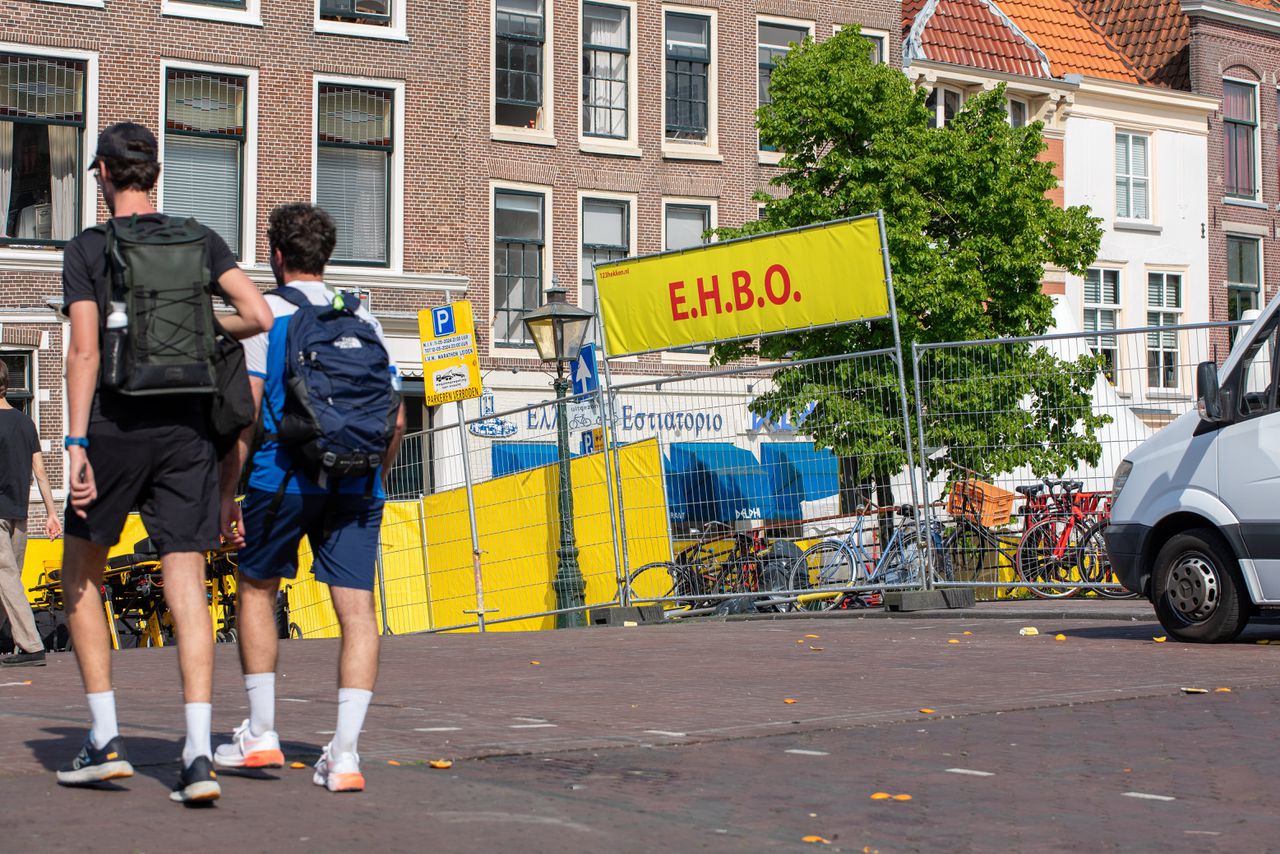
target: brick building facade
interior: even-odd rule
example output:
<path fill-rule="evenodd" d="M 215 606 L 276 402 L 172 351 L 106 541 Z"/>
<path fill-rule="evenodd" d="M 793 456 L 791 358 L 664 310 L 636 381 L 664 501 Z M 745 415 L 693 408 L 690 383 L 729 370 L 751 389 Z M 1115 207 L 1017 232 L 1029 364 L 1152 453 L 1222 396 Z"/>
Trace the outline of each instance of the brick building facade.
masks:
<path fill-rule="evenodd" d="M 684 0 L 679 4 L 644 0 L 488 0 L 319 0 L 285 3 L 274 0 L 13 0 L 0 16 L 0 351 L 13 373 L 14 400 L 37 420 L 52 484 L 62 496 L 64 322 L 59 318 L 61 241 L 106 215 L 86 170 L 99 129 L 122 119 L 141 121 L 159 132 L 165 169 L 156 197 L 162 210 L 198 214 L 227 237 L 252 279 L 269 286 L 264 224 L 271 209 L 282 202 L 313 199 L 337 214 L 340 256 L 327 275 L 330 283 L 363 289 L 388 333 L 394 357 L 410 377 L 419 374 L 416 311 L 465 295 L 476 305 L 484 366 L 507 407 L 549 396 L 539 363 L 521 338 L 517 312 L 534 306 L 553 276 L 589 305 L 592 295 L 582 293 L 584 226 L 590 254 L 659 252 L 710 226 L 740 224 L 756 215 L 752 193 L 766 186 L 775 156 L 759 150 L 753 125 L 758 79 L 791 36 L 829 37 L 840 25 L 861 24 L 887 62 L 899 62 L 900 4 L 886 1 L 821 3 L 804 0 Z M 664 365 L 652 357 L 629 363 L 622 370 L 649 372 L 705 363 L 705 355 L 689 354 Z M 410 429 L 431 423 L 431 412 L 411 411 Z"/>

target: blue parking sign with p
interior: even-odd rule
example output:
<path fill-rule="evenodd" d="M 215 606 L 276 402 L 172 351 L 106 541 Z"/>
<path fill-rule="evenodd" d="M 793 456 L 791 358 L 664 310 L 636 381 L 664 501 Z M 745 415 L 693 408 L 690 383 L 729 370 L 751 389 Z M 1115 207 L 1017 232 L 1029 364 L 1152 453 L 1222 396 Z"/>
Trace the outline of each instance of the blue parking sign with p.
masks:
<path fill-rule="evenodd" d="M 454 334 L 455 330 L 455 323 L 453 309 L 452 305 L 445 305 L 432 309 L 433 332 L 436 337 L 441 337 Z"/>

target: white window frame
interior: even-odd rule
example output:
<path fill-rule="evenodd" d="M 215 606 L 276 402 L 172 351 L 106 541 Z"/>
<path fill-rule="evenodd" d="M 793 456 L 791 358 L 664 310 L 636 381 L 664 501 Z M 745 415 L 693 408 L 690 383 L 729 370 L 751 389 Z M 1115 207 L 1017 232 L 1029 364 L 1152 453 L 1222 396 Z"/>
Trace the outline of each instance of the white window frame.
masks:
<path fill-rule="evenodd" d="M 1132 138 L 1142 138 L 1146 140 L 1147 173 L 1145 178 L 1130 174 L 1126 176 L 1130 183 L 1130 209 L 1132 213 L 1132 182 L 1136 176 L 1147 183 L 1147 213 L 1146 217 L 1120 216 L 1118 210 L 1118 200 L 1113 198 L 1112 212 L 1114 220 L 1121 222 L 1129 222 L 1148 223 L 1153 222 L 1155 205 L 1153 173 L 1154 137 L 1151 133 L 1136 131 L 1117 126 L 1113 134 L 1112 160 L 1114 165 L 1115 155 L 1115 148 L 1121 135 L 1130 138 L 1129 157 L 1129 165 L 1132 169 Z M 1117 173 L 1113 176 L 1117 181 L 1122 177 Z"/>
<path fill-rule="evenodd" d="M 724 162 L 719 150 L 719 128 L 718 115 L 719 105 L 718 78 L 720 67 L 718 29 L 718 11 L 714 8 L 663 3 L 660 8 L 662 25 L 660 46 L 662 83 L 660 92 L 661 106 L 661 150 L 663 158 Z M 709 43 L 707 136 L 704 142 L 671 140 L 666 137 L 667 118 L 666 111 L 666 25 L 668 12 L 708 18 Z"/>
<path fill-rule="evenodd" d="M 869 39 L 874 38 L 880 40 L 882 47 L 880 64 L 889 64 L 889 35 L 888 31 L 863 26 L 850 23 L 833 23 L 832 28 L 832 36 L 836 35 L 848 26 L 858 26 L 861 35 Z"/>
<path fill-rule="evenodd" d="M 629 20 L 629 50 L 627 66 L 628 82 L 627 104 L 628 114 L 628 136 L 624 139 L 613 139 L 601 137 L 587 136 L 583 133 L 582 104 L 579 98 L 577 114 L 578 140 L 579 149 L 584 153 L 593 153 L 632 157 L 642 157 L 643 150 L 638 143 L 638 35 L 636 3 L 632 0 L 577 0 L 579 42 L 578 49 L 580 58 L 582 47 L 583 17 L 583 6 L 586 1 L 596 5 L 613 6 L 628 10 Z M 579 82 L 583 78 L 579 69 Z"/>
<path fill-rule="evenodd" d="M 409 41 L 407 33 L 407 8 L 408 0 L 388 0 L 391 4 L 391 22 L 385 26 L 328 20 L 321 17 L 320 10 L 320 0 L 313 0 L 313 30 L 318 33 L 393 41 Z M 249 2 L 258 2 L 258 0 L 249 0 Z"/>
<path fill-rule="evenodd" d="M 160 163 L 165 163 L 165 118 L 167 73 L 171 70 L 179 70 L 238 76 L 246 79 L 245 138 L 243 144 L 242 183 L 241 194 L 240 265 L 251 266 L 256 263 L 257 224 L 258 134 L 258 93 L 259 69 L 245 66 L 215 65 L 162 58 L 160 67 L 158 112 L 160 127 L 157 135 Z M 158 209 L 164 212 L 164 172 L 163 167 L 156 188 Z M 311 196 L 314 200 L 314 178 Z"/>
<path fill-rule="evenodd" d="M 719 198 L 663 196 L 661 200 L 661 250 L 667 252 L 667 207 L 672 206 L 693 206 L 709 208 L 709 228 L 713 230 L 718 227 L 718 216 Z M 693 352 L 677 352 L 668 350 L 662 354 L 663 361 L 674 364 L 709 365 L 711 356 L 709 351 L 705 353 Z M 713 236 L 711 244 L 719 241 Z"/>
<path fill-rule="evenodd" d="M 544 0 L 544 27 L 542 93 L 541 128 L 520 128 L 496 124 L 496 0 L 491 0 L 488 6 L 489 49 L 488 53 L 489 79 L 488 99 L 490 128 L 490 139 L 494 141 L 524 143 L 554 147 L 557 143 L 554 124 L 555 112 L 554 104 L 555 82 L 554 0 Z M 581 0 L 577 0 L 579 7 L 577 14 L 581 24 Z M 574 64 L 580 68 L 580 43 L 577 48 L 579 58 Z M 632 25 L 634 45 L 635 18 L 633 13 Z M 580 113 L 580 100 L 574 101 Z M 580 117 L 576 123 L 580 130 L 581 122 Z"/>
<path fill-rule="evenodd" d="M 80 60 L 86 63 L 85 88 L 85 122 L 82 146 L 83 155 L 81 168 L 86 170 L 94 151 L 99 131 L 99 56 L 98 52 L 48 47 L 12 42 L 0 42 L 0 52 L 15 53 L 51 58 Z M 0 246 L 0 258 L 11 264 L 10 269 L 19 268 L 25 262 L 29 262 L 39 271 L 48 271 L 49 264 L 56 264 L 59 272 L 63 255 L 63 248 L 27 249 Z M 81 181 L 81 229 L 97 224 L 98 184 L 86 172 Z"/>
<path fill-rule="evenodd" d="M 1224 247 L 1228 238 L 1253 242 L 1257 248 L 1258 281 L 1255 289 L 1257 310 L 1266 307 L 1265 236 L 1258 234 L 1251 234 L 1228 231 L 1224 236 Z M 1247 289 L 1237 286 L 1245 283 L 1234 283 L 1224 277 L 1227 302 L 1227 311 L 1229 317 L 1230 305 L 1233 291 L 1239 292 Z M 1231 328 L 1230 336 L 1233 343 L 1242 328 Z M 1224 271 L 1229 268 L 1229 262 L 1224 267 Z"/>
<path fill-rule="evenodd" d="M 1180 268 L 1147 268 L 1144 272 L 1143 286 L 1145 311 L 1144 318 L 1151 312 L 1162 314 L 1162 321 L 1158 326 L 1175 326 L 1181 324 L 1186 310 L 1187 294 L 1187 271 Z M 1184 367 L 1181 334 L 1175 332 L 1176 342 L 1172 348 L 1167 348 L 1162 344 L 1153 348 L 1149 339 L 1150 334 L 1162 335 L 1165 333 L 1148 333 L 1148 339 L 1145 343 L 1145 366 L 1148 372 L 1146 377 L 1148 389 L 1157 393 L 1178 393 L 1182 387 L 1180 380 Z M 1167 276 L 1174 275 L 1179 277 L 1179 304 L 1178 308 L 1159 307 L 1151 305 L 1149 277 L 1154 274 L 1165 278 L 1162 289 L 1162 299 L 1167 290 Z M 1173 386 L 1150 383 L 1150 354 L 1153 350 L 1163 353 L 1176 352 L 1176 363 Z M 1173 315 L 1173 324 L 1168 324 L 1163 322 L 1163 315 Z"/>
<path fill-rule="evenodd" d="M 554 268 L 553 259 L 555 242 L 553 192 L 553 186 L 519 182 L 490 180 L 488 188 L 487 205 L 488 235 L 486 247 L 487 257 L 487 300 L 489 305 L 488 332 L 486 343 L 489 353 L 495 356 L 518 354 L 526 352 L 536 353 L 532 345 L 497 341 L 495 331 L 496 315 L 494 253 L 495 231 L 494 224 L 495 196 L 498 191 L 509 190 L 519 192 L 543 195 L 543 249 L 541 271 L 542 292 L 539 296 L 539 305 L 544 304 L 546 288 L 550 287 Z"/>
<path fill-rule="evenodd" d="M 938 97 L 934 107 L 934 118 L 937 128 L 945 128 L 945 93 L 951 92 L 957 95 L 959 99 L 957 113 L 962 109 L 967 98 L 964 90 L 959 86 L 941 83 L 934 83 L 930 90 L 930 95 L 937 93 Z"/>
<path fill-rule="evenodd" d="M 814 22 L 801 19 L 767 15 L 757 15 L 755 19 L 755 42 L 757 53 L 757 75 L 758 70 L 759 28 L 761 23 L 790 27 L 799 29 L 804 28 L 809 39 L 815 38 L 815 26 Z M 760 148 L 758 129 L 753 118 L 751 123 L 753 131 L 756 137 L 757 157 L 759 164 L 775 165 L 780 162 L 783 153 L 779 151 L 768 151 Z M 756 108 L 760 106 L 758 92 Z"/>
<path fill-rule="evenodd" d="M 1225 82 L 1235 83 L 1251 87 L 1254 94 L 1254 111 L 1255 117 L 1254 128 L 1253 163 L 1255 191 L 1252 196 L 1230 195 L 1223 184 L 1223 198 L 1226 203 L 1248 203 L 1261 201 L 1263 190 L 1262 153 L 1262 132 L 1263 126 L 1260 94 L 1262 82 L 1255 80 L 1224 75 L 1221 79 Z M 1225 126 L 1225 93 L 1220 115 Z M 1222 135 L 1222 143 L 1225 149 L 1225 127 Z M 1223 168 L 1223 177 L 1225 182 L 1225 162 Z"/>
<path fill-rule="evenodd" d="M 1007 119 L 1011 127 L 1018 127 L 1013 125 L 1012 106 L 1015 103 L 1020 104 L 1024 110 L 1024 122 L 1021 127 L 1028 125 L 1034 121 L 1031 103 L 1028 98 L 1016 95 L 1006 95 L 1006 113 Z"/>
<path fill-rule="evenodd" d="M 389 253 L 387 266 L 361 266 L 334 264 L 325 267 L 328 271 L 358 278 L 383 279 L 389 274 L 403 273 L 404 241 L 403 225 L 404 216 L 405 84 L 403 80 L 344 76 L 332 74 L 313 74 L 311 81 L 311 113 L 308 127 L 311 160 L 310 200 L 314 205 L 316 198 L 318 146 L 317 136 L 318 122 L 318 88 L 323 84 L 379 88 L 393 91 L 393 145 L 391 161 L 391 189 L 389 195 L 390 209 L 388 219 Z"/>
<path fill-rule="evenodd" d="M 636 256 L 638 252 L 637 224 L 639 199 L 638 195 L 605 191 L 580 189 L 577 193 L 577 242 L 578 286 L 581 287 L 581 283 L 590 272 L 582 262 L 582 237 L 583 229 L 582 212 L 586 199 L 626 203 L 628 207 L 627 236 L 628 244 L 627 251 L 630 256 Z M 599 333 L 599 339 L 603 338 L 603 330 L 593 330 Z M 581 292 L 579 291 L 578 304 L 581 305 Z"/>
<path fill-rule="evenodd" d="M 174 0 L 162 0 L 161 14 L 165 16 L 204 20 L 257 27 L 262 27 L 261 10 L 261 0 L 245 0 L 245 8 L 239 9 L 222 6 Z"/>
<path fill-rule="evenodd" d="M 39 433 L 40 427 L 40 388 L 39 381 L 40 359 L 40 348 L 28 345 L 6 344 L 0 344 L 0 351 L 10 354 L 19 354 L 26 355 L 30 360 L 32 376 L 31 385 L 30 411 L 29 416 L 35 424 Z M 14 318 L 12 322 L 30 322 L 30 318 L 19 320 Z M 31 485 L 33 491 L 36 486 L 34 479 Z"/>
<path fill-rule="evenodd" d="M 1101 265 L 1096 265 L 1088 269 L 1099 271 L 1100 277 L 1099 295 L 1105 298 L 1105 278 L 1107 273 L 1114 273 L 1116 278 L 1116 300 L 1113 304 L 1105 301 L 1093 302 L 1089 301 L 1087 287 L 1087 274 L 1081 277 L 1081 303 L 1082 307 L 1081 327 L 1088 335 L 1086 345 L 1097 354 L 1090 341 L 1098 338 L 1098 349 L 1102 349 L 1101 339 L 1108 336 L 1095 321 L 1095 331 L 1088 333 L 1086 319 L 1090 312 L 1096 312 L 1099 317 L 1102 312 L 1114 312 L 1113 330 L 1122 328 L 1124 281 L 1124 268 Z M 1120 373 L 1120 349 L 1118 338 L 1113 345 L 1114 357 L 1112 368 L 1115 375 L 1112 382 L 1118 384 Z M 1108 337 L 1116 339 L 1114 332 Z"/>

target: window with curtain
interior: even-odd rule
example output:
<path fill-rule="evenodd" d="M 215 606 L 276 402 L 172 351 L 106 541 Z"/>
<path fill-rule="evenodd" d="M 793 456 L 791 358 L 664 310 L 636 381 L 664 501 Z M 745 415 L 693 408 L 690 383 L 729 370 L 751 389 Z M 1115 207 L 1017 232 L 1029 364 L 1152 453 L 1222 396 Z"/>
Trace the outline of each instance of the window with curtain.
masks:
<path fill-rule="evenodd" d="M 703 142 L 707 141 L 709 124 L 710 34 L 710 17 L 668 12 L 665 14 L 666 104 L 665 134 L 667 139 Z"/>
<path fill-rule="evenodd" d="M 241 227 L 247 78 L 176 69 L 169 69 L 166 75 L 165 110 L 165 138 L 163 180 L 163 208 L 169 215 L 195 218 L 222 236 L 236 257 L 241 257 Z"/>
<path fill-rule="evenodd" d="M 1147 325 L 1151 327 L 1174 326 L 1180 322 L 1181 311 L 1182 275 L 1174 273 L 1148 272 L 1148 304 Z M 1148 385 L 1154 388 L 1178 389 L 1178 365 L 1179 361 L 1178 334 L 1172 331 L 1148 333 Z"/>
<path fill-rule="evenodd" d="M 32 366 L 33 360 L 30 352 L 22 351 L 0 351 L 0 361 L 3 361 L 8 370 L 8 386 L 7 401 L 11 406 L 31 417 L 31 405 L 34 395 L 34 379 Z"/>
<path fill-rule="evenodd" d="M 390 26 L 392 19 L 391 0 L 320 0 L 320 15 L 323 19 L 375 25 Z"/>
<path fill-rule="evenodd" d="M 544 97 L 543 53 L 545 40 L 544 0 L 495 0 L 495 124 L 523 128 L 540 128 L 544 126 L 542 108 Z"/>
<path fill-rule="evenodd" d="M 316 204 L 333 216 L 337 229 L 337 241 L 332 259 L 333 263 L 387 265 L 389 260 L 391 161 L 395 143 L 393 121 L 393 92 L 389 90 L 321 83 L 318 94 L 318 118 L 316 190 Z"/>
<path fill-rule="evenodd" d="M 61 245 L 76 235 L 80 219 L 81 180 L 85 172 L 82 154 L 85 104 L 86 62 L 68 59 L 0 53 L 0 214 L 0 245 Z"/>
<path fill-rule="evenodd" d="M 1256 172 L 1256 135 L 1258 126 L 1256 103 L 1256 87 L 1252 84 L 1237 81 L 1223 80 L 1224 174 L 1226 195 L 1251 199 L 1256 197 L 1258 188 Z"/>
<path fill-rule="evenodd" d="M 1260 288 L 1260 257 L 1261 241 L 1257 238 L 1228 235 L 1226 239 L 1227 257 L 1228 321 L 1240 320 L 1245 311 L 1259 308 Z M 1232 329 L 1232 340 L 1237 331 Z"/>
<path fill-rule="evenodd" d="M 1027 125 L 1029 111 L 1028 103 L 1024 100 L 1013 98 L 1009 98 L 1006 102 L 1006 112 L 1010 126 L 1014 128 L 1021 128 Z"/>
<path fill-rule="evenodd" d="M 584 198 L 582 204 L 581 224 L 582 235 L 581 273 L 582 277 L 579 303 L 582 308 L 595 312 L 597 307 L 593 265 L 598 262 L 616 260 L 627 257 L 629 253 L 629 202 L 618 200 Z M 598 340 L 598 324 L 592 323 L 591 340 Z"/>
<path fill-rule="evenodd" d="M 778 62 L 789 51 L 792 46 L 803 41 L 808 34 L 808 28 L 763 22 L 757 22 L 758 36 L 758 104 L 762 106 L 770 102 L 769 88 L 772 73 Z M 761 145 L 761 150 L 774 150 L 772 147 Z"/>
<path fill-rule="evenodd" d="M 628 104 L 628 66 L 630 55 L 630 14 L 628 8 L 587 2 L 583 7 L 583 37 L 582 80 L 583 108 L 582 129 L 583 135 L 625 139 L 629 136 Z"/>
<path fill-rule="evenodd" d="M 959 111 L 964 97 L 958 90 L 937 86 L 932 89 L 926 101 L 926 108 L 929 112 L 929 126 L 935 128 L 948 126 Z"/>
<path fill-rule="evenodd" d="M 1148 136 L 1117 132 L 1115 136 L 1115 171 L 1116 205 L 1115 216 L 1119 218 L 1145 220 L 1150 218 L 1149 202 L 1150 198 L 1149 151 L 1149 140 Z"/>
<path fill-rule="evenodd" d="M 494 342 L 523 345 L 532 343 L 521 320 L 526 312 L 538 307 L 542 303 L 543 256 L 545 241 L 544 216 L 544 196 L 538 193 L 510 190 L 495 190 L 493 217 L 494 251 Z"/>
<path fill-rule="evenodd" d="M 1092 268 L 1086 271 L 1084 282 L 1083 330 L 1089 333 L 1103 333 L 1116 330 L 1119 324 L 1120 304 L 1120 293 L 1119 270 Z M 1118 343 L 1115 335 L 1100 334 L 1086 338 L 1086 342 L 1095 354 L 1103 358 L 1104 375 L 1114 383 L 1118 356 Z"/>

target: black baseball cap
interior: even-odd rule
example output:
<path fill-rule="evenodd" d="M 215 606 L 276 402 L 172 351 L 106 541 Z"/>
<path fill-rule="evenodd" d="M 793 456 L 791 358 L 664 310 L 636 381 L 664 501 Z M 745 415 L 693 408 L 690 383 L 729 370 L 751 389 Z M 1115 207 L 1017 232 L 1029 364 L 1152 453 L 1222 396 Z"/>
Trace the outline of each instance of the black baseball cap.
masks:
<path fill-rule="evenodd" d="M 139 124 L 131 122 L 121 122 L 109 126 L 100 133 L 94 158 L 89 170 L 96 168 L 98 159 L 105 157 L 128 160 L 143 161 L 158 161 L 158 147 L 156 139 L 150 130 Z"/>

